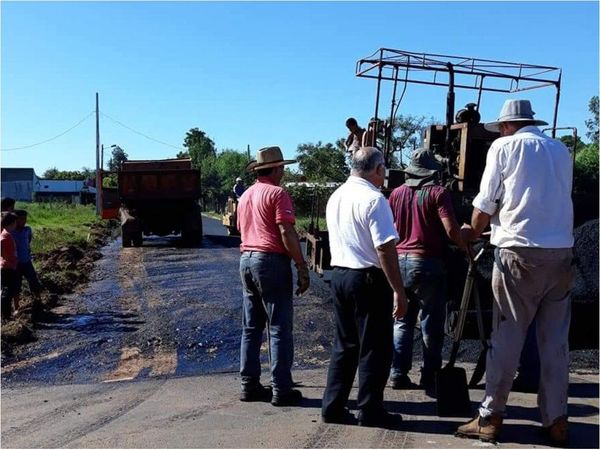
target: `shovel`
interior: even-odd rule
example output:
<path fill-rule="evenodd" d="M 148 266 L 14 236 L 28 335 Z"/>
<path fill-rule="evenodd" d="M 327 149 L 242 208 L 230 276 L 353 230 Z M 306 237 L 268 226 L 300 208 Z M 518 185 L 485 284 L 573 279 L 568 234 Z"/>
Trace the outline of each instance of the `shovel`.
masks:
<path fill-rule="evenodd" d="M 466 372 L 464 368 L 455 367 L 456 358 L 460 347 L 460 343 L 470 299 L 475 279 L 475 265 L 476 261 L 483 252 L 482 248 L 474 258 L 470 259 L 456 326 L 453 338 L 454 340 L 449 360 L 445 367 L 438 371 L 436 375 L 437 414 L 441 417 L 467 417 L 471 416 L 471 407 L 467 381 Z"/>
<path fill-rule="evenodd" d="M 482 348 L 475 368 L 468 386 L 472 388 L 476 387 L 483 377 L 486 369 L 486 359 L 489 346 L 488 342 L 485 337 L 485 333 L 483 323 L 483 318 L 481 306 L 478 289 L 476 287 L 473 293 L 476 308 L 477 323 L 480 340 L 482 344 Z"/>

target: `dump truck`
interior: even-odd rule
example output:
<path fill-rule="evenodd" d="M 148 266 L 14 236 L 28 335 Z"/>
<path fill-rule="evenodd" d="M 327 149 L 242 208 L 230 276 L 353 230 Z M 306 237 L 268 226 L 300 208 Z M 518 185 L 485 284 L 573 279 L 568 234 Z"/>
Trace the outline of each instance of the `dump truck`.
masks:
<path fill-rule="evenodd" d="M 192 168 L 191 159 L 168 159 L 164 160 L 132 160 L 124 162 L 117 173 L 119 186 L 116 190 L 102 189 L 103 218 L 117 218 L 121 221 L 122 241 L 123 247 L 142 246 L 144 236 L 154 235 L 163 236 L 179 233 L 185 245 L 196 246 L 202 242 L 202 219 L 199 201 L 201 195 L 200 170 Z"/>

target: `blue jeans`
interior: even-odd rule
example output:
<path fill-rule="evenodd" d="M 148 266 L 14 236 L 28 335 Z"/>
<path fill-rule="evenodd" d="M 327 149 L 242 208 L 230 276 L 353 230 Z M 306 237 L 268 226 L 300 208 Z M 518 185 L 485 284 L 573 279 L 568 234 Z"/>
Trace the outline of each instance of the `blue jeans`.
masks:
<path fill-rule="evenodd" d="M 432 376 L 435 371 L 440 369 L 442 360 L 441 355 L 444 336 L 445 307 L 446 297 L 446 271 L 441 260 L 434 258 L 421 258 L 405 255 L 399 255 L 399 263 L 403 281 L 408 299 L 408 311 L 404 317 L 394 322 L 394 355 L 391 373 L 392 378 L 408 374 L 412 366 L 414 330 L 419 311 L 421 311 L 420 324 L 423 340 L 423 360 L 422 375 Z"/>
<path fill-rule="evenodd" d="M 282 254 L 244 251 L 240 260 L 240 274 L 243 290 L 242 327 L 240 369 L 242 390 L 249 391 L 257 387 L 260 381 L 261 370 L 260 359 L 260 350 L 264 330 L 267 323 L 267 313 L 270 324 L 271 381 L 274 393 L 285 393 L 290 391 L 292 387 L 291 369 L 293 360 L 293 339 L 292 332 L 293 316 L 292 271 L 289 257 Z"/>

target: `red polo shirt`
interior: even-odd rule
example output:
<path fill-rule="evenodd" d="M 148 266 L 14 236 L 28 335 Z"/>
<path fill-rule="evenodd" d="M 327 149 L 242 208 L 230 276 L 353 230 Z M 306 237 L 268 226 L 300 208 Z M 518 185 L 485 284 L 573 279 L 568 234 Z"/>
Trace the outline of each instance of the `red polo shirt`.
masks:
<path fill-rule="evenodd" d="M 295 216 L 291 196 L 281 187 L 276 185 L 267 177 L 258 177 L 257 182 L 248 189 L 240 199 L 238 206 L 237 226 L 241 236 L 241 251 L 247 251 L 251 250 L 269 253 L 287 253 L 282 240 L 278 224 L 285 223 L 295 224 Z"/>

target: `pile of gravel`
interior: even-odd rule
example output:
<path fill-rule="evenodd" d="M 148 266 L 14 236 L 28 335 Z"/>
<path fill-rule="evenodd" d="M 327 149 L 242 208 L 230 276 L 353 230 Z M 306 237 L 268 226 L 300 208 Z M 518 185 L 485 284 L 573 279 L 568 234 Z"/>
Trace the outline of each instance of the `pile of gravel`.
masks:
<path fill-rule="evenodd" d="M 575 284 L 572 293 L 573 300 L 577 302 L 591 302 L 598 303 L 599 289 L 599 220 L 597 219 L 585 223 L 574 230 L 574 236 L 575 240 L 574 247 L 574 259 L 576 270 L 576 275 Z"/>

